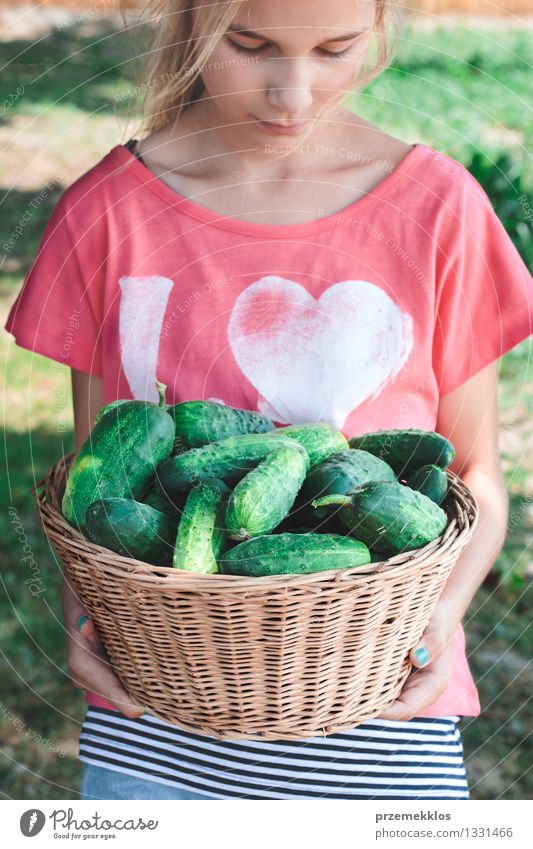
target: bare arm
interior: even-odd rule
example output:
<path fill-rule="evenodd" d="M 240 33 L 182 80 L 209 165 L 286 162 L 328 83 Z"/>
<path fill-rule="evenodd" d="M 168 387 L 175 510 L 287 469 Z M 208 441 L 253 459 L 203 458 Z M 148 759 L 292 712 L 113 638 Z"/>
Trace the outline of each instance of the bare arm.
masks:
<path fill-rule="evenodd" d="M 67 579 L 63 576 L 61 587 L 62 606 L 66 633 L 67 653 L 69 672 L 74 686 L 96 692 L 112 704 L 125 715 L 132 718 L 140 716 L 145 711 L 133 703 L 110 667 L 93 622 Z M 75 448 L 77 452 L 92 429 L 96 415 L 103 404 L 103 380 L 78 371 L 71 369 L 75 433 Z M 79 616 L 88 616 L 82 627 L 78 629 Z"/>
<path fill-rule="evenodd" d="M 398 699 L 381 714 L 381 718 L 400 721 L 412 718 L 434 702 L 446 690 L 451 674 L 454 638 L 457 627 L 482 581 L 493 565 L 504 543 L 507 527 L 508 501 L 498 447 L 497 363 L 493 363 L 456 390 L 441 398 L 438 413 L 436 430 L 451 440 L 456 450 L 456 457 L 450 468 L 464 480 L 479 504 L 479 519 L 470 541 L 457 560 L 443 590 L 421 641 L 410 653 L 411 663 L 418 668 L 409 677 Z"/>
<path fill-rule="evenodd" d="M 73 369 L 71 369 L 71 376 L 75 434 L 75 445 L 76 451 L 80 448 L 92 429 L 97 413 L 103 405 L 104 392 L 103 387 L 103 380 Z"/>
<path fill-rule="evenodd" d="M 507 530 L 508 514 L 508 497 L 502 470 L 498 442 L 497 375 L 497 361 L 480 372 L 458 389 L 442 398 L 439 407 L 437 422 L 437 431 L 451 439 L 456 451 L 456 457 L 451 467 L 463 480 L 472 492 L 479 505 L 479 520 L 471 540 L 458 559 L 439 600 L 439 607 L 446 611 L 451 620 L 457 622 L 461 620 L 477 590 L 496 560 L 503 546 Z"/>

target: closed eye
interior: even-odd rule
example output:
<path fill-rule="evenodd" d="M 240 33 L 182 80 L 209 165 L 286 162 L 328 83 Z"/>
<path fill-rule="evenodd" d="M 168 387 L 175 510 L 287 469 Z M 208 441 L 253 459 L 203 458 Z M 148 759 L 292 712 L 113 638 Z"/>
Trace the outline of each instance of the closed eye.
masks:
<path fill-rule="evenodd" d="M 245 47 L 229 38 L 227 40 L 234 50 L 239 53 L 249 55 L 258 55 L 265 52 L 269 48 L 269 44 L 266 43 L 258 47 Z M 340 51 L 333 52 L 322 48 L 316 48 L 316 51 L 321 55 L 333 59 L 338 59 L 344 56 L 352 49 L 354 45 L 350 45 L 350 46 Z"/>

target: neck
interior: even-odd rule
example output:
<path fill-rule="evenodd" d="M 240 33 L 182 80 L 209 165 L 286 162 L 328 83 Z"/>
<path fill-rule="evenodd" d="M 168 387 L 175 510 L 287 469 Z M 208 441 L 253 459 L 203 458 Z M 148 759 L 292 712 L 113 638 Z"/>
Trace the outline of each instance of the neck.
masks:
<path fill-rule="evenodd" d="M 219 115 L 213 110 L 211 102 L 201 98 L 186 112 L 188 128 L 186 132 L 197 133 L 199 159 L 212 160 L 213 168 L 227 174 L 228 172 L 257 178 L 259 169 L 266 178 L 282 178 L 309 168 L 323 165 L 326 151 L 342 146 L 341 139 L 344 135 L 344 124 L 349 120 L 353 121 L 353 113 L 341 107 L 328 119 L 316 125 L 309 137 L 300 143 L 298 137 L 264 134 L 264 141 L 254 139 L 247 124 L 241 127 L 223 123 Z"/>

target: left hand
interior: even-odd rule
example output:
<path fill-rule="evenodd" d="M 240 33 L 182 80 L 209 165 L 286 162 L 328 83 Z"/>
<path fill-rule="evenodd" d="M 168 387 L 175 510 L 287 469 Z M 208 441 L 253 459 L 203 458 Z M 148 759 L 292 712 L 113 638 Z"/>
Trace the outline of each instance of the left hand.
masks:
<path fill-rule="evenodd" d="M 454 638 L 456 623 L 452 627 L 443 611 L 437 606 L 422 638 L 410 653 L 410 661 L 416 668 L 408 677 L 400 694 L 395 702 L 376 718 L 399 721 L 412 719 L 426 707 L 432 704 L 447 688 L 451 673 Z M 425 649 L 428 654 L 426 659 L 421 649 Z"/>

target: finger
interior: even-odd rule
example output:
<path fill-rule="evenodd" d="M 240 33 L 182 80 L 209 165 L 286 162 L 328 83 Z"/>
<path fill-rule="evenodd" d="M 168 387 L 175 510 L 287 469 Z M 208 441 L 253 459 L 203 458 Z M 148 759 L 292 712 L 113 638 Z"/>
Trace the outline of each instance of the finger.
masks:
<path fill-rule="evenodd" d="M 76 675 L 71 673 L 73 682 L 82 689 L 90 690 L 109 702 L 124 715 L 129 718 L 137 718 L 146 713 L 146 709 L 134 703 L 115 675 L 104 661 L 94 658 Z"/>
<path fill-rule="evenodd" d="M 81 689 L 93 691 L 111 703 L 121 712 L 130 718 L 136 718 L 144 714 L 146 710 L 133 702 L 106 660 L 105 654 L 95 628 L 92 633 L 93 641 L 89 644 L 84 645 L 85 639 L 80 633 L 79 642 L 75 642 L 71 650 L 70 663 L 71 678 L 74 684 Z M 82 629 L 87 623 L 82 623 Z"/>
<path fill-rule="evenodd" d="M 434 652 L 431 654 L 431 645 L 427 646 L 429 641 L 425 640 L 420 642 L 410 653 L 409 661 L 417 668 L 422 668 L 430 664 L 434 657 Z"/>
<path fill-rule="evenodd" d="M 408 678 L 398 699 L 381 714 L 379 718 L 395 720 L 412 719 L 421 710 L 434 702 L 444 691 L 446 687 L 446 680 L 429 669 L 421 673 L 416 672 Z"/>
<path fill-rule="evenodd" d="M 412 719 L 417 714 L 409 711 L 404 703 L 400 699 L 375 718 L 394 721 L 404 721 Z"/>
<path fill-rule="evenodd" d="M 78 631 L 84 638 L 92 641 L 97 634 L 96 628 L 92 619 L 88 615 L 84 613 L 79 616 L 77 620 L 76 625 Z"/>
<path fill-rule="evenodd" d="M 453 643 L 453 635 L 446 636 L 442 628 L 430 626 L 417 644 L 411 651 L 409 657 L 410 662 L 417 668 L 424 668 L 433 662 L 446 651 L 451 650 Z"/>

